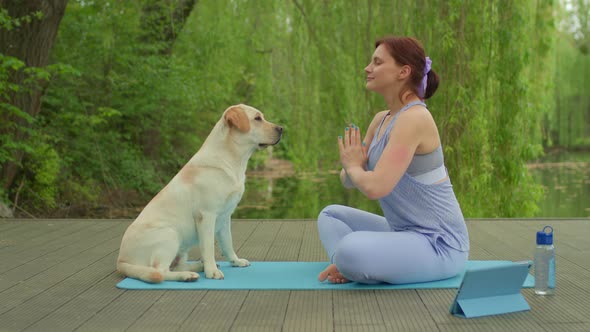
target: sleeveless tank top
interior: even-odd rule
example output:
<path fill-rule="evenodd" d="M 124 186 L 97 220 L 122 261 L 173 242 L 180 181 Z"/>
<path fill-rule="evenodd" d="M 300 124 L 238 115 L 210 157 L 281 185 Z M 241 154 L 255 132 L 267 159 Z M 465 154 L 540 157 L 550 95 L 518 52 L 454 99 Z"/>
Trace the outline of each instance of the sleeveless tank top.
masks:
<path fill-rule="evenodd" d="M 428 237 L 431 243 L 437 252 L 444 252 L 440 245 L 444 245 L 459 251 L 469 251 L 469 244 L 468 233 L 463 215 L 449 179 L 440 183 L 430 184 L 425 184 L 415 179 L 406 172 L 391 192 L 379 200 L 383 213 L 393 231 L 412 231 L 420 233 Z M 376 134 L 370 145 L 368 153 L 368 169 L 373 171 L 389 139 L 389 135 L 399 114 L 416 105 L 427 106 L 422 102 L 416 101 L 406 105 L 395 114 L 380 138 Z"/>

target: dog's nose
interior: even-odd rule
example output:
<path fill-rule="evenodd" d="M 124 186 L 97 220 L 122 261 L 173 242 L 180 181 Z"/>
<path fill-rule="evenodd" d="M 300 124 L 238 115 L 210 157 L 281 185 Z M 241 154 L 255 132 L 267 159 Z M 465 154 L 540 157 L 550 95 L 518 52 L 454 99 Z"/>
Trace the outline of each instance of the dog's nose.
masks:
<path fill-rule="evenodd" d="M 284 128 L 280 126 L 276 126 L 275 129 L 276 129 L 278 133 L 282 133 L 283 129 Z"/>

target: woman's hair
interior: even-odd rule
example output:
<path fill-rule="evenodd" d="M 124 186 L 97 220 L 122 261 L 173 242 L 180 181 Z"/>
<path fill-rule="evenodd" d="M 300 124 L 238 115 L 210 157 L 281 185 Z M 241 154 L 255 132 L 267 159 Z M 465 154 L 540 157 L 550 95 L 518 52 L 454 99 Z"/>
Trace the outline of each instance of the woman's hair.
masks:
<path fill-rule="evenodd" d="M 376 41 L 375 48 L 382 44 L 386 47 L 390 54 L 397 63 L 402 66 L 407 65 L 411 67 L 411 74 L 408 86 L 400 92 L 400 99 L 404 92 L 408 90 L 412 91 L 418 96 L 424 99 L 428 99 L 434 94 L 438 87 L 439 83 L 439 77 L 432 68 L 427 74 L 427 86 L 422 97 L 418 92 L 424 75 L 424 71 L 426 64 L 426 57 L 424 49 L 422 45 L 417 39 L 410 37 L 404 37 L 388 36 Z"/>

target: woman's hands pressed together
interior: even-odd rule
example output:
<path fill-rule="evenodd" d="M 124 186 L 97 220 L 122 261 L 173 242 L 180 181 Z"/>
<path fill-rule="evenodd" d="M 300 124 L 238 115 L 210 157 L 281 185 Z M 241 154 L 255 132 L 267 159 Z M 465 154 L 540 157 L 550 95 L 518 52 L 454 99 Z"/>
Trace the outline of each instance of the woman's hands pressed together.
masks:
<path fill-rule="evenodd" d="M 348 172 L 351 169 L 359 167 L 363 170 L 366 170 L 367 158 L 367 152 L 368 150 L 362 141 L 360 129 L 352 123 L 351 126 L 345 128 L 344 136 L 339 136 L 338 140 L 340 155 L 340 159 L 344 169 Z"/>

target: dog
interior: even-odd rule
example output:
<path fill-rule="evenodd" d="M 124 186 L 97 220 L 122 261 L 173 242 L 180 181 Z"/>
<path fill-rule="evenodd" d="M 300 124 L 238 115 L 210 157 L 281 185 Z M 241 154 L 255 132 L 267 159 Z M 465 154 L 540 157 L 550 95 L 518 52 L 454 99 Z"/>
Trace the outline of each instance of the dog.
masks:
<path fill-rule="evenodd" d="M 122 238 L 117 264 L 117 270 L 126 276 L 150 283 L 159 283 L 165 280 L 184 281 L 196 281 L 199 277 L 198 272 L 204 271 L 206 278 L 223 280 L 224 276 L 215 261 L 215 240 L 216 238 L 223 255 L 233 266 L 245 267 L 250 265 L 249 261 L 237 256 L 233 247 L 230 225 L 230 219 L 244 192 L 247 163 L 252 154 L 256 151 L 278 143 L 282 136 L 283 128 L 267 121 L 259 110 L 248 105 L 240 104 L 227 108 L 199 150 L 173 178 L 144 208 L 138 216 L 126 230 Z M 188 261 L 188 251 L 196 245 L 200 248 L 201 261 Z"/>

